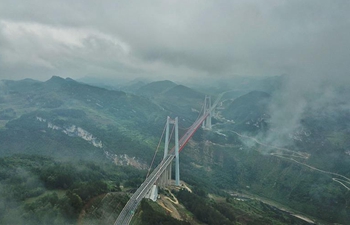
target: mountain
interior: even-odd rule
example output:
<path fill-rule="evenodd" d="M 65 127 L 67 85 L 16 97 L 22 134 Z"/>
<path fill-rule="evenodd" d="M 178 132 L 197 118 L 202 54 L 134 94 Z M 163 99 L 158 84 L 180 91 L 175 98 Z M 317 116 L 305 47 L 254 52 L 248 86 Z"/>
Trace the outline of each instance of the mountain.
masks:
<path fill-rule="evenodd" d="M 191 88 L 187 87 L 183 85 L 178 85 L 171 81 L 165 80 L 163 81 L 158 81 L 147 84 L 139 88 L 135 93 L 139 95 L 148 97 L 151 101 L 163 108 L 170 113 L 169 115 L 173 117 L 179 116 L 181 121 L 182 120 L 185 122 L 186 126 L 191 125 L 191 122 L 194 122 L 198 115 L 203 105 L 205 95 Z"/>
<path fill-rule="evenodd" d="M 152 82 L 143 86 L 138 89 L 136 93 L 139 95 L 143 95 L 146 96 L 151 97 L 155 96 L 160 95 L 167 90 L 176 86 L 177 85 L 173 82 L 168 80 L 163 80 L 165 81 L 160 81 Z"/>
<path fill-rule="evenodd" d="M 260 91 L 252 91 L 233 100 L 221 113 L 224 118 L 229 120 L 233 120 L 235 124 L 235 128 L 239 130 L 246 131 L 251 131 L 265 129 L 267 125 L 266 121 L 269 117 L 268 112 L 268 108 L 270 101 L 271 97 L 268 93 Z"/>
<path fill-rule="evenodd" d="M 238 185 L 237 189 L 245 190 L 286 204 L 295 209 L 317 217 L 327 222 L 336 221 L 345 225 L 350 218 L 350 212 L 347 208 L 348 204 L 344 200 L 348 198 L 349 193 L 350 169 L 350 154 L 348 150 L 350 146 L 349 132 L 350 124 L 349 103 L 345 100 L 350 93 L 343 90 L 332 90 L 332 95 L 321 98 L 317 95 L 309 95 L 303 98 L 303 112 L 297 112 L 293 109 L 298 107 L 295 101 L 288 102 L 279 97 L 286 94 L 277 89 L 272 96 L 266 92 L 254 91 L 229 101 L 227 99 L 218 110 L 221 117 L 215 125 L 217 132 L 206 136 L 213 144 L 212 146 L 201 146 L 205 152 L 197 152 L 196 160 L 202 160 L 199 165 L 218 163 L 221 168 L 206 179 L 220 175 L 224 179 L 214 180 L 223 187 L 227 188 L 234 183 Z M 296 115 L 290 114 L 290 111 L 296 112 Z M 225 174 L 221 171 L 230 171 Z M 212 157 L 203 157 L 203 155 Z"/>
<path fill-rule="evenodd" d="M 81 83 L 89 84 L 90 85 L 99 87 L 111 90 L 120 90 L 127 82 L 128 81 L 122 78 L 110 78 L 98 77 L 90 76 L 86 76 L 75 80 Z"/>
<path fill-rule="evenodd" d="M 3 81 L 1 88 L 0 119 L 0 139 L 4 143 L 0 151 L 4 155 L 8 155 L 20 153 L 34 153 L 50 155 L 57 157 L 72 156 L 89 156 L 76 147 L 84 145 L 88 145 L 84 149 L 94 154 L 108 155 L 113 154 L 127 154 L 131 157 L 135 156 L 140 158 L 142 154 L 143 161 L 147 161 L 151 153 L 144 155 L 142 149 L 149 149 L 156 141 L 154 137 L 157 137 L 167 115 L 174 117 L 177 116 L 188 125 L 197 117 L 203 101 L 204 95 L 184 86 L 167 81 L 156 82 L 141 89 L 149 94 L 151 90 L 163 90 L 163 94 L 155 95 L 152 99 L 127 93 L 121 91 L 111 90 L 78 82 L 72 79 L 55 76 L 44 82 L 30 80 L 14 81 Z M 93 145 L 100 142 L 102 147 Z"/>
<path fill-rule="evenodd" d="M 201 93 L 195 90 L 190 88 L 183 85 L 176 85 L 165 91 L 163 94 L 165 97 L 169 97 L 170 98 L 176 96 L 174 97 L 185 99 L 199 99 L 203 101 L 204 97 L 205 97 L 204 94 Z"/>
<path fill-rule="evenodd" d="M 162 81 L 143 86 L 139 94 L 132 94 L 81 83 L 69 78 L 53 77 L 47 81 L 43 82 L 26 79 L 19 81 L 1 81 L 0 89 L 0 224 L 52 224 L 111 224 L 128 199 L 127 193 L 133 192 L 145 178 L 147 166 L 155 153 L 155 165 L 161 161 L 162 151 L 155 152 L 167 115 L 180 117 L 180 133 L 198 117 L 205 95 L 195 89 L 167 81 Z M 315 95 L 306 100 L 297 129 L 280 132 L 272 122 L 274 97 L 284 93 L 273 84 L 274 93 L 246 89 L 230 91 L 219 104 L 211 130 L 199 129 L 182 152 L 180 158 L 181 178 L 192 191 L 161 190 L 160 204 L 144 201 L 135 213 L 135 224 L 153 224 L 157 222 L 176 224 L 308 224 L 299 217 L 307 217 L 319 224 L 346 224 L 350 220 L 348 180 L 350 176 L 350 156 L 348 96 L 347 90 L 341 90 L 335 94 L 340 98 L 318 101 Z M 283 142 L 282 135 L 288 137 L 288 142 Z M 169 219 L 169 214 L 175 218 L 184 220 Z"/>
<path fill-rule="evenodd" d="M 121 87 L 120 86 L 120 90 L 127 92 L 134 93 L 142 87 L 146 85 L 147 85 L 147 83 L 143 81 L 137 80 L 130 82 L 126 84 Z"/>
<path fill-rule="evenodd" d="M 206 95 L 195 90 L 182 85 L 176 85 L 166 90 L 158 95 L 154 96 L 153 100 L 159 104 L 167 110 L 171 112 L 171 116 L 175 117 L 176 116 L 180 116 L 180 119 L 184 121 L 184 126 L 188 126 L 195 121 L 199 114 L 202 113 L 201 109 L 202 109 L 205 96 Z"/>
<path fill-rule="evenodd" d="M 1 121 L 0 139 L 3 144 L 0 150 L 1 155 L 9 155 L 19 153 L 42 154 L 60 157 L 70 156 L 83 157 L 93 157 L 88 155 L 128 154 L 132 156 L 139 155 L 141 150 L 149 149 L 149 146 L 141 141 L 145 138 L 153 138 L 153 130 L 156 134 L 158 130 L 149 129 L 145 134 L 144 129 L 152 123 L 152 127 L 162 126 L 166 113 L 162 108 L 145 98 L 119 91 L 110 90 L 81 83 L 69 78 L 54 77 L 44 82 L 28 80 L 16 81 L 3 81 L 1 88 L 0 116 Z"/>

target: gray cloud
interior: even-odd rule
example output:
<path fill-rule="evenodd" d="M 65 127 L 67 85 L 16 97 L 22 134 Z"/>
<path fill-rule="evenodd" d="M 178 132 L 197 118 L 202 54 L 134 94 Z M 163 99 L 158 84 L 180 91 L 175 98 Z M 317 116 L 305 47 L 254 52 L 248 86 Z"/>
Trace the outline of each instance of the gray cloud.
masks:
<path fill-rule="evenodd" d="M 96 2 L 92 0 L 28 1 L 2 0 L 0 4 L 0 49 L 1 77 L 25 77 L 48 78 L 52 75 L 70 76 L 75 78 L 87 75 L 103 76 L 107 77 L 120 76 L 130 77 L 149 76 L 166 79 L 181 79 L 185 77 L 248 75 L 311 74 L 347 74 L 349 70 L 348 62 L 350 55 L 349 41 L 350 19 L 348 13 L 350 9 L 350 1 L 313 0 L 307 1 L 268 0 L 264 1 L 253 0 L 187 1 L 111 1 Z"/>

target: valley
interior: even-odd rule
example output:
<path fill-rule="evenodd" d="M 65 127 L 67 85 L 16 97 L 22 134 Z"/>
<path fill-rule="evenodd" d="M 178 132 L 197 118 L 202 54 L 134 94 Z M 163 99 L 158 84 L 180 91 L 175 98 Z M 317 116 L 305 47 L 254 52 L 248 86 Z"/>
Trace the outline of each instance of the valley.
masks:
<path fill-rule="evenodd" d="M 268 0 L 164 1 L 92 0 L 84 1 L 56 0 L 46 1 L 0 0 L 0 225 L 350 225 L 350 0 Z"/>
<path fill-rule="evenodd" d="M 290 160 L 296 163 L 306 167 L 310 169 L 321 173 L 328 174 L 339 177 L 341 178 L 334 178 L 333 176 L 332 180 L 339 183 L 347 189 L 345 190 L 350 190 L 350 188 L 345 184 L 350 184 L 350 178 L 344 176 L 336 173 L 319 169 L 305 163 L 296 160 L 295 158 L 306 159 L 310 158 L 310 154 L 302 152 L 298 152 L 290 150 L 291 149 L 282 148 L 265 144 L 252 137 L 246 136 L 238 133 L 234 131 L 230 131 L 232 132 L 243 138 L 248 138 L 252 140 L 260 145 L 274 149 L 280 150 L 282 152 L 271 152 L 269 153 L 270 155 L 284 159 Z"/>
<path fill-rule="evenodd" d="M 12 81 L 2 81 L 0 109 L 2 113 L 0 135 L 0 166 L 0 208 L 4 213 L 0 214 L 0 222 L 6 224 L 44 224 L 50 220 L 52 224 L 112 224 L 133 192 L 138 188 L 145 178 L 150 164 L 154 161 L 153 169 L 163 159 L 162 142 L 158 152 L 154 154 L 166 117 L 179 116 L 181 137 L 198 116 L 209 87 L 198 90 L 168 81 L 159 81 L 143 85 L 127 93 L 119 90 L 110 90 L 78 82 L 68 78 L 52 77 L 49 81 L 41 82 L 32 80 Z M 308 224 L 312 223 L 299 215 L 307 215 L 317 224 L 345 223 L 350 219 L 349 202 L 350 173 L 349 166 L 350 158 L 347 153 L 350 146 L 348 114 L 334 105 L 328 105 L 333 113 L 338 110 L 333 120 L 327 120 L 327 115 L 320 115 L 306 110 L 298 127 L 283 136 L 274 122 L 270 108 L 275 95 L 280 89 L 262 87 L 255 90 L 237 90 L 232 87 L 226 90 L 219 89 L 211 95 L 221 97 L 212 121 L 213 130 L 198 129 L 180 156 L 181 179 L 187 183 L 187 188 L 169 191 L 165 190 L 161 193 L 160 205 L 144 200 L 135 212 L 133 224 L 153 224 L 160 221 L 170 224 Z M 228 189 L 252 199 L 242 202 L 227 194 Z M 259 87 L 260 80 L 250 86 Z"/>
<path fill-rule="evenodd" d="M 259 196 L 257 196 L 248 192 L 242 193 L 233 192 L 229 192 L 231 196 L 232 196 L 238 199 L 239 200 L 244 201 L 248 199 L 252 200 L 256 200 L 276 208 L 276 210 L 279 210 L 288 213 L 293 216 L 303 220 L 308 223 L 311 224 L 315 224 L 314 220 L 309 218 L 309 216 L 302 214 L 299 212 L 294 211 L 294 210 L 289 208 L 284 205 L 281 205 L 280 203 L 272 201 L 273 200 L 263 198 Z"/>

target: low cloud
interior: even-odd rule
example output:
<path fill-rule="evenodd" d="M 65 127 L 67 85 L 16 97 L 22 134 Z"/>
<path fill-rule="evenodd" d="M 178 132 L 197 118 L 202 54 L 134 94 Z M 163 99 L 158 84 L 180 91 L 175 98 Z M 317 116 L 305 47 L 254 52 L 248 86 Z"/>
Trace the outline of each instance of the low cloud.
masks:
<path fill-rule="evenodd" d="M 84 1 L 38 1 L 32 2 L 17 0 L 5 0 L 0 3 L 0 20 L 1 76 L 9 78 L 29 77 L 36 78 L 48 78 L 53 75 L 79 77 L 89 75 L 104 77 L 146 77 L 177 80 L 192 77 L 219 77 L 286 74 L 295 75 L 323 72 L 330 74 L 347 74 L 349 67 L 347 62 L 350 56 L 349 40 L 350 20 L 348 14 L 350 7 L 350 1 L 313 0 L 307 1 L 268 0 L 263 2 L 255 0 L 240 0 L 236 1 L 222 0 L 211 2 L 198 0 L 189 2 L 177 1 L 162 1 L 156 0 L 151 3 L 143 1 L 103 1 L 102 3 L 90 0 Z"/>
<path fill-rule="evenodd" d="M 82 75 L 88 71 L 104 71 L 113 70 L 113 64 L 114 60 L 118 61 L 120 65 L 128 65 L 130 47 L 124 42 L 115 37 L 100 32 L 96 30 L 86 29 L 74 29 L 70 28 L 49 26 L 36 23 L 17 22 L 9 21 L 1 21 L 0 24 L 1 29 L 0 33 L 4 44 L 0 44 L 2 70 L 23 70 L 23 78 L 27 76 L 26 70 L 30 73 L 31 69 L 40 68 L 44 71 L 51 71 L 55 73 L 60 73 L 66 76 L 72 75 L 77 76 Z"/>
<path fill-rule="evenodd" d="M 292 136 L 301 131 L 309 132 L 303 126 L 302 120 L 306 118 L 313 118 L 317 120 L 324 118 L 336 120 L 339 116 L 346 114 L 350 114 L 350 104 L 348 100 L 350 97 L 350 92 L 348 88 L 350 81 L 350 77 L 339 75 L 315 74 L 311 73 L 304 76 L 285 76 L 281 89 L 274 94 L 269 109 L 271 129 L 265 140 L 266 142 L 281 146 L 282 145 L 288 145 L 293 143 Z"/>

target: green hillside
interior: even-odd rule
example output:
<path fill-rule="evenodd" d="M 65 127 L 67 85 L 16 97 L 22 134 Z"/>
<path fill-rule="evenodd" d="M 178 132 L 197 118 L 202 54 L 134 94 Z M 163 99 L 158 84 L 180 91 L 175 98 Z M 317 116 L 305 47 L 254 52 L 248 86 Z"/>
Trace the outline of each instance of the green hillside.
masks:
<path fill-rule="evenodd" d="M 182 85 L 174 85 L 165 81 L 171 88 L 165 88 L 159 83 L 161 94 L 154 92 L 152 96 L 128 94 L 121 91 L 110 90 L 81 83 L 68 78 L 53 77 L 45 83 L 28 79 L 19 81 L 3 81 L 0 90 L 0 182 L 0 196 L 7 201 L 0 200 L 0 223 L 19 224 L 45 224 L 49 217 L 55 219 L 54 224 L 76 224 L 79 219 L 97 224 L 111 223 L 127 200 L 125 193 L 132 192 L 140 185 L 146 174 L 145 166 L 151 162 L 167 115 L 180 117 L 180 133 L 197 118 L 202 107 L 205 94 Z M 350 162 L 349 115 L 344 101 L 328 103 L 321 111 L 309 105 L 302 116 L 301 129 L 289 134 L 289 145 L 275 146 L 267 139 L 274 131 L 269 119 L 271 97 L 267 92 L 253 91 L 231 100 L 224 98 L 217 112 L 212 131 L 199 129 L 181 154 L 181 177 L 195 192 L 193 196 L 181 191 L 178 195 L 181 205 L 178 209 L 190 224 L 212 224 L 214 220 L 220 224 L 306 224 L 290 214 L 273 207 L 284 208 L 323 224 L 339 223 L 344 224 L 350 220 L 349 191 L 346 187 L 350 173 Z M 168 218 L 166 211 L 159 210 L 159 206 L 143 203 L 138 212 L 137 224 L 149 224 L 157 218 L 165 223 L 182 223 Z M 258 200 L 243 202 L 229 196 L 232 192 L 268 200 L 260 204 Z M 124 157 L 133 162 L 128 166 L 116 166 L 116 160 Z M 161 149 L 154 160 L 156 164 L 162 159 Z M 110 207 L 108 201 L 116 205 L 116 211 Z M 204 215 L 197 208 L 202 208 L 208 213 Z M 24 194 L 17 194 L 25 188 Z M 79 214 L 87 212 L 86 217 Z M 149 214 L 157 215 L 153 219 Z"/>
<path fill-rule="evenodd" d="M 149 149 L 149 144 L 153 144 L 153 135 L 158 135 L 158 129 L 148 129 L 148 133 L 143 130 L 151 125 L 156 128 L 163 125 L 167 113 L 159 106 L 144 98 L 118 91 L 109 90 L 80 83 L 68 78 L 52 77 L 49 81 L 43 82 L 29 80 L 15 81 L 5 81 L 2 87 L 3 93 L 0 108 L 3 127 L 0 131 L 0 137 L 3 143 L 0 152 L 8 154 L 24 152 L 33 153 L 44 153 L 48 155 L 69 155 L 76 154 L 85 156 L 84 150 L 95 152 L 126 153 L 132 155 L 139 154 L 141 149 Z M 103 143 L 100 150 L 93 145 L 76 134 L 67 134 L 67 130 L 75 125 L 76 133 L 80 129 L 88 135 Z M 149 139 L 148 145 L 142 140 Z M 60 152 L 56 149 L 65 149 Z"/>
<path fill-rule="evenodd" d="M 268 93 L 259 91 L 252 91 L 233 100 L 221 113 L 224 118 L 229 120 L 233 120 L 235 124 L 234 127 L 239 130 L 246 131 L 253 131 L 265 129 L 267 125 L 266 121 L 269 117 L 268 106 L 270 102 L 270 96 Z"/>
<path fill-rule="evenodd" d="M 190 126 L 192 121 L 193 123 L 198 116 L 198 115 L 202 107 L 205 95 L 191 88 L 187 87 L 183 85 L 178 85 L 170 81 L 156 81 L 148 84 L 142 87 L 137 91 L 137 95 L 146 96 L 152 101 L 168 111 L 170 116 L 174 117 L 179 116 L 180 120 L 184 120 L 185 126 Z"/>

